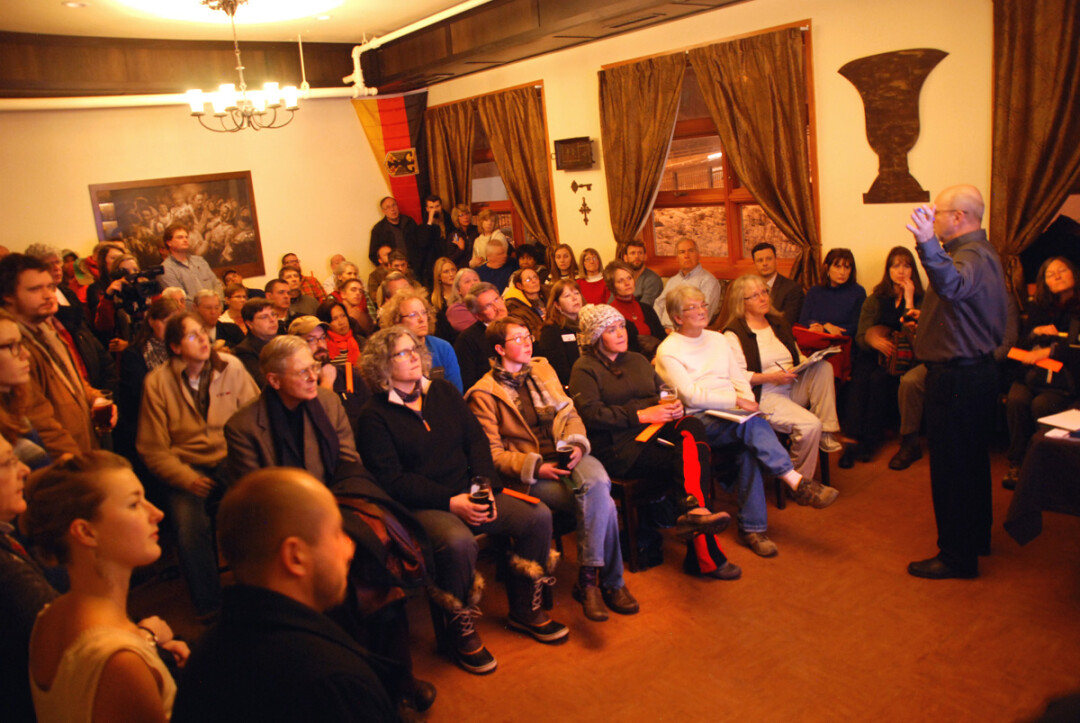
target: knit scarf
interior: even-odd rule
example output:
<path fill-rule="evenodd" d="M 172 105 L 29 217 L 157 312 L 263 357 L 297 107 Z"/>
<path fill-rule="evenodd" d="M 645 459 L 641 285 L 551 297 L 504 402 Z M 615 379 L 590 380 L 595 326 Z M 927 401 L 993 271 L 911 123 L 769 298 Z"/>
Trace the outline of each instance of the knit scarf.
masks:
<path fill-rule="evenodd" d="M 540 424 L 545 425 L 552 423 L 557 412 L 567 405 L 567 401 L 558 402 L 552 398 L 542 381 L 533 374 L 531 364 L 525 364 L 517 373 L 506 371 L 500 359 L 492 363 L 492 373 L 494 380 L 506 389 L 518 410 L 522 412 L 522 404 L 519 394 L 523 387 L 528 390 L 537 417 Z"/>
<path fill-rule="evenodd" d="M 337 361 L 342 351 L 346 353 L 347 362 L 351 365 L 356 365 L 360 356 L 360 348 L 354 336 L 351 331 L 343 335 L 327 329 L 328 351 L 331 359 Z"/>

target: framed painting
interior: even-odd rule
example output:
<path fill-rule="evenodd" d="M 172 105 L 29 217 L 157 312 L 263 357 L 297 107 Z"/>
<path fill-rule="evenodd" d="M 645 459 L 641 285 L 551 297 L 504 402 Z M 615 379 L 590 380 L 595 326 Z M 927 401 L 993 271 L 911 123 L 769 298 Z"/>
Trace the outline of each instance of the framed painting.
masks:
<path fill-rule="evenodd" d="M 138 259 L 142 269 L 160 265 L 164 257 L 161 234 L 170 224 L 179 223 L 188 229 L 191 242 L 191 253 L 203 257 L 217 274 L 227 268 L 236 268 L 244 277 L 264 275 L 265 271 L 250 171 L 236 172 L 89 185 L 89 189 L 99 240 L 121 240 Z"/>

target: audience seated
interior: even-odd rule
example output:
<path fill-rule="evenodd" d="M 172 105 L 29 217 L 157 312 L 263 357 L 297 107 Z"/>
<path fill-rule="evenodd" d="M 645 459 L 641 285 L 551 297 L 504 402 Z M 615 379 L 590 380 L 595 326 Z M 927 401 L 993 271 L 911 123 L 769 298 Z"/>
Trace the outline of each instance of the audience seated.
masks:
<path fill-rule="evenodd" d="M 448 303 L 454 294 L 454 282 L 458 272 L 458 266 L 448 257 L 441 257 L 435 261 L 433 276 L 433 289 L 430 296 L 431 304 L 437 317 L 433 329 L 434 335 L 451 343 L 456 339 L 457 332 L 447 319 L 446 314 Z"/>
<path fill-rule="evenodd" d="M 465 298 L 466 305 L 477 321 L 458 336 L 454 346 L 461 373 L 463 388 L 468 389 L 490 370 L 490 361 L 495 355 L 494 349 L 486 339 L 485 330 L 490 323 L 507 315 L 506 305 L 497 288 L 490 283 L 479 282 L 472 286 Z"/>
<path fill-rule="evenodd" d="M 770 291 L 770 302 L 782 315 L 789 326 L 793 326 L 800 318 L 804 295 L 802 287 L 797 283 L 778 273 L 776 263 L 776 250 L 774 245 L 765 241 L 754 246 L 751 252 L 751 256 L 758 273 L 764 280 Z"/>
<path fill-rule="evenodd" d="M 336 394 L 341 400 L 346 412 L 351 428 L 355 430 L 355 424 L 361 408 L 370 396 L 370 390 L 360 377 L 358 366 L 359 354 L 350 362 L 347 356 L 337 363 L 332 360 L 329 347 L 329 337 L 332 325 L 343 326 L 340 311 L 335 311 L 334 307 L 336 303 L 331 297 L 320 305 L 320 312 L 325 316 L 337 317 L 328 322 L 317 317 L 309 316 L 298 317 L 290 325 L 288 334 L 302 338 L 307 343 L 316 363 L 321 365 L 319 373 L 319 386 Z"/>
<path fill-rule="evenodd" d="M 395 270 L 388 274 L 380 286 L 378 291 L 377 302 L 380 309 L 395 292 L 401 289 L 406 289 L 417 285 L 406 272 L 397 271 Z"/>
<path fill-rule="evenodd" d="M 524 269 L 528 268 L 533 270 L 537 273 L 542 285 L 547 285 L 548 273 L 547 267 L 544 264 L 546 260 L 546 253 L 542 244 L 538 243 L 533 244 L 523 244 L 517 248 L 517 252 L 519 268 Z"/>
<path fill-rule="evenodd" d="M 223 500 L 218 519 L 222 551 L 238 582 L 225 590 L 221 619 L 203 635 L 187 667 L 172 719 L 176 723 L 234 722 L 241 720 L 336 721 L 397 721 L 397 714 L 371 665 L 376 661 L 323 613 L 345 599 L 349 566 L 355 547 L 345 532 L 334 497 L 321 482 L 301 469 L 260 469 L 240 480 Z"/>
<path fill-rule="evenodd" d="M 344 254 L 337 253 L 330 257 L 329 265 L 331 270 L 331 275 L 325 278 L 321 283 L 324 292 L 327 296 L 331 296 L 336 292 L 340 277 L 339 270 L 344 270 L 343 264 L 347 263 Z M 353 264 L 349 264 L 355 271 L 358 277 L 359 268 Z"/>
<path fill-rule="evenodd" d="M 503 239 L 494 236 L 486 242 L 486 252 L 485 263 L 475 268 L 481 280 L 493 284 L 502 293 L 509 283 L 511 274 L 519 268 L 516 260 L 509 257 L 509 244 Z"/>
<path fill-rule="evenodd" d="M 548 248 L 548 267 L 549 273 L 548 284 L 551 285 L 562 279 L 568 279 L 577 282 L 579 275 L 578 265 L 572 248 L 567 244 L 559 244 L 552 248 Z"/>
<path fill-rule="evenodd" d="M 666 281 L 664 290 L 654 303 L 654 309 L 666 329 L 672 328 L 672 320 L 667 316 L 666 305 L 666 296 L 682 285 L 690 285 L 696 287 L 705 294 L 708 306 L 710 320 L 714 318 L 720 309 L 722 293 L 721 286 L 714 276 L 700 264 L 700 255 L 696 241 L 684 237 L 675 244 L 676 255 L 680 270 Z"/>
<path fill-rule="evenodd" d="M 287 284 L 288 294 L 290 300 L 288 310 L 289 319 L 304 315 L 313 315 L 318 306 L 319 301 L 314 297 L 303 292 L 301 287 L 304 278 L 299 270 L 292 266 L 283 266 L 279 271 L 278 278 Z"/>
<path fill-rule="evenodd" d="M 453 344 L 456 340 L 459 333 L 476 323 L 476 318 L 468 308 L 464 300 L 474 284 L 481 282 L 474 268 L 460 268 L 455 275 L 451 294 L 447 299 L 446 308 L 440 315 L 453 331 L 452 335 L 441 336 Z M 437 324 L 437 333 L 444 325 Z"/>
<path fill-rule="evenodd" d="M 791 435 L 791 451 L 797 472 L 808 480 L 812 480 L 818 464 L 818 450 L 829 452 L 839 451 L 842 447 L 836 436 L 840 430 L 835 407 L 835 390 L 832 367 L 826 360 L 818 361 L 797 374 L 789 370 L 806 360 L 795 343 L 790 326 L 770 302 L 769 287 L 762 277 L 753 274 L 740 277 L 731 284 L 726 305 L 726 315 L 722 325 L 738 364 L 754 389 L 756 400 L 767 414 L 773 430 Z"/>
<path fill-rule="evenodd" d="M 856 350 L 847 402 L 846 424 L 854 443 L 847 445 L 839 462 L 840 468 L 850 468 L 856 460 L 869 461 L 876 446 L 880 444 L 884 428 L 896 407 L 897 394 L 899 389 L 902 445 L 888 465 L 894 469 L 904 469 L 923 456 L 918 436 L 922 407 L 922 391 L 912 394 L 911 383 L 923 376 L 924 368 L 914 359 L 912 341 L 923 294 L 923 284 L 912 252 L 905 247 L 897 246 L 890 250 L 886 260 L 883 278 L 863 304 L 855 337 Z M 908 379 L 908 389 L 900 378 Z"/>
<path fill-rule="evenodd" d="M 607 289 L 611 297 L 609 303 L 621 313 L 628 322 L 628 327 L 633 326 L 637 342 L 631 339 L 631 349 L 644 354 L 647 358 L 652 359 L 659 344 L 666 336 L 665 330 L 654 309 L 638 301 L 634 294 L 635 286 L 632 268 L 625 262 L 616 260 L 608 264 L 604 271 L 603 278 Z"/>
<path fill-rule="evenodd" d="M 233 283 L 244 287 L 244 277 L 236 269 L 226 269 L 221 275 L 223 286 L 227 286 Z M 245 286 L 249 298 L 261 298 L 265 296 L 265 291 L 262 289 Z"/>
<path fill-rule="evenodd" d="M 657 297 L 662 293 L 663 283 L 659 275 L 654 271 L 645 266 L 647 256 L 644 242 L 638 239 L 632 239 L 624 244 L 618 258 L 629 265 L 635 281 L 634 295 L 643 307 L 652 308 Z"/>
<path fill-rule="evenodd" d="M 198 315 L 213 347 L 220 351 L 229 351 L 244 339 L 244 334 L 235 323 L 221 321 L 222 309 L 222 304 L 217 292 L 205 288 L 196 293 L 194 301 L 195 311 Z"/>
<path fill-rule="evenodd" d="M 797 323 L 815 332 L 833 335 L 852 337 L 857 329 L 861 309 L 866 296 L 865 290 L 857 282 L 857 275 L 854 257 L 849 249 L 835 248 L 827 252 L 823 265 L 823 281 L 807 291 Z"/>
<path fill-rule="evenodd" d="M 260 389 L 265 388 L 265 380 L 259 362 L 261 352 L 268 342 L 279 334 L 279 322 L 270 299 L 259 298 L 247 300 L 242 309 L 242 316 L 249 329 L 243 341 L 233 348 L 233 353 L 243 364 Z"/>
<path fill-rule="evenodd" d="M 759 408 L 750 385 L 738 364 L 727 339 L 721 334 L 707 329 L 708 315 L 704 294 L 694 287 L 682 286 L 667 296 L 668 313 L 676 328 L 658 347 L 655 363 L 657 374 L 675 389 L 687 413 L 696 417 L 705 425 L 706 437 L 712 450 L 733 445 L 737 447 L 738 471 L 734 487 L 739 502 L 738 541 L 763 557 L 777 555 L 776 545 L 767 536 L 766 500 L 761 467 L 790 486 L 798 503 L 824 507 L 833 502 L 837 495 L 835 490 L 800 476 L 764 416 L 755 416 L 748 419 L 726 419 L 708 415 L 709 410 L 732 412 L 738 415 L 758 412 Z"/>
<path fill-rule="evenodd" d="M 299 259 L 295 253 L 290 252 L 283 255 L 281 259 L 281 268 L 292 268 L 296 270 L 300 277 L 299 291 L 301 295 L 307 296 L 313 299 L 318 303 L 322 301 L 326 298 L 327 294 L 323 287 L 322 283 L 318 281 L 314 274 L 304 275 L 301 266 Z M 290 293 L 293 287 L 290 283 Z"/>
<path fill-rule="evenodd" d="M 392 252 L 394 252 L 394 248 L 387 244 L 383 244 L 378 249 L 378 258 L 372 262 L 376 265 L 373 270 L 369 275 L 367 283 L 367 296 L 374 304 L 378 289 L 386 275 L 392 270 L 390 257 Z M 401 253 L 401 259 L 407 268 L 407 261 L 405 256 Z"/>
<path fill-rule="evenodd" d="M 86 287 L 86 297 L 87 317 L 92 320 L 96 317 L 97 308 L 111 282 L 109 275 L 109 266 L 126 253 L 126 248 L 119 242 L 102 242 L 95 246 L 86 265 L 94 277 L 94 281 Z"/>
<path fill-rule="evenodd" d="M 603 272 L 603 264 L 599 254 L 594 248 L 587 248 L 580 254 L 581 274 L 577 281 L 581 290 L 585 304 L 606 304 L 611 293 L 605 282 Z"/>
<path fill-rule="evenodd" d="M 509 314 L 514 316 L 524 324 L 532 335 L 538 335 L 544 321 L 546 301 L 539 276 L 534 269 L 519 269 L 511 275 L 509 284 L 503 293 L 503 297 Z"/>
<path fill-rule="evenodd" d="M 541 503 L 535 506 L 502 493 L 484 431 L 458 392 L 447 381 L 427 378 L 431 359 L 421 340 L 403 326 L 381 330 L 370 339 L 363 361 L 364 374 L 376 393 L 362 412 L 358 432 L 364 462 L 391 497 L 410 508 L 427 532 L 435 551 L 435 576 L 438 589 L 432 599 L 443 611 L 444 645 L 462 668 L 477 675 L 493 671 L 497 663 L 482 643 L 474 625 L 483 583 L 475 569 L 478 548 L 473 535 L 479 532 L 512 539 L 511 573 L 506 582 L 510 603 L 509 626 L 548 644 L 562 640 L 569 634 L 566 627 L 550 619 L 541 608 L 541 586 L 553 583 L 553 560 L 549 560 L 552 533 L 550 511 Z M 478 504 L 470 499 L 470 486 L 478 477 L 490 482 L 495 493 L 489 504 Z"/>
<path fill-rule="evenodd" d="M 429 333 L 435 325 L 435 314 L 422 289 L 407 288 L 398 290 L 382 307 L 379 318 L 380 327 L 385 329 L 397 325 L 402 325 L 423 341 L 431 357 L 430 378 L 442 378 L 454 385 L 460 393 L 464 392 L 459 364 L 453 347 L 446 341 Z"/>
<path fill-rule="evenodd" d="M 616 509 L 610 496 L 611 482 L 602 464 L 593 456 L 583 423 L 550 365 L 542 358 L 532 358 L 533 344 L 529 330 L 518 317 L 509 316 L 492 323 L 485 332 L 497 355 L 493 368 L 467 392 L 466 399 L 487 435 L 496 467 L 505 485 L 542 499 L 549 508 L 573 514 L 577 520 L 579 576 L 573 590 L 574 598 L 583 604 L 585 616 L 594 621 L 607 621 L 606 606 L 618 614 L 634 614 L 640 607 L 625 586 Z"/>
<path fill-rule="evenodd" d="M 240 284 L 227 284 L 224 291 L 225 303 L 224 311 L 219 319 L 220 322 L 232 324 L 238 328 L 242 336 L 247 335 L 247 323 L 243 320 L 242 311 L 243 306 L 249 298 L 247 289 Z"/>
<path fill-rule="evenodd" d="M 496 213 L 488 208 L 484 208 L 477 216 L 477 227 L 479 232 L 473 244 L 473 254 L 469 262 L 469 267 L 476 268 L 486 263 L 488 251 L 488 243 L 493 239 L 500 241 L 508 249 L 509 243 L 502 231 L 497 227 L 498 217 Z"/>
<path fill-rule="evenodd" d="M 565 277 L 554 283 L 550 288 L 544 324 L 535 343 L 535 349 L 539 356 L 546 358 L 554 370 L 561 384 L 565 387 L 569 385 L 571 370 L 580 354 L 577 339 L 579 313 L 583 305 L 582 295 L 576 281 Z"/>
<path fill-rule="evenodd" d="M 342 283 L 337 294 L 328 298 L 328 301 L 332 299 L 339 300 L 350 319 L 350 325 L 358 337 L 365 337 L 373 333 L 376 328 L 376 324 L 371 312 L 371 306 L 359 279 L 345 279 Z"/>
<path fill-rule="evenodd" d="M 1078 398 L 1077 382 L 1080 378 L 1080 354 L 1074 345 L 1080 344 L 1080 299 L 1076 294 L 1075 268 L 1072 262 L 1063 257 L 1053 257 L 1043 263 L 1038 272 L 1034 302 L 1028 309 L 1028 317 L 1018 346 L 1025 350 L 1008 393 L 1006 408 L 1009 431 L 1009 445 L 1007 455 L 1009 466 L 1004 482 L 1007 487 L 1015 485 L 1029 440 L 1035 434 L 1035 420 L 1071 407 Z M 1054 374 L 1036 364 L 1047 359 L 1063 362 L 1064 367 Z"/>
<path fill-rule="evenodd" d="M 171 520 L 176 530 L 180 566 L 197 614 L 204 617 L 219 609 L 221 592 L 208 498 L 211 504 L 220 497 L 227 482 L 225 459 L 227 449 L 223 429 L 225 424 L 237 410 L 260 395 L 258 388 L 238 358 L 213 350 L 200 316 L 189 312 L 173 316 L 165 328 L 165 341 L 171 360 L 152 371 L 146 377 L 136 441 L 137 449 L 150 472 L 168 487 L 168 501 Z"/>
<path fill-rule="evenodd" d="M 43 569 L 14 535 L 14 522 L 26 509 L 23 491 L 29 468 L 16 455 L 10 440 L 19 438 L 10 436 L 7 430 L 0 432 L 0 679 L 4 685 L 3 709 L 5 720 L 15 723 L 32 723 L 35 719 L 27 674 L 29 639 L 37 614 L 59 595 L 45 577 Z"/>
<path fill-rule="evenodd" d="M 23 339 L 30 353 L 32 375 L 35 383 L 52 405 L 58 421 L 69 431 L 81 451 L 99 447 L 100 443 L 91 420 L 91 407 L 101 392 L 89 384 L 86 378 L 86 366 L 71 337 L 55 317 L 57 306 L 54 283 L 48 266 L 40 260 L 21 254 L 10 254 L 0 262 L 0 303 L 17 319 Z"/>
<path fill-rule="evenodd" d="M 318 479 L 330 483 L 340 464 L 359 460 L 346 414 L 341 402 L 333 392 L 318 386 L 320 367 L 316 362 L 305 339 L 289 335 L 273 338 L 260 353 L 260 366 L 266 381 L 262 394 L 235 413 L 225 426 L 229 479 L 234 481 L 259 468 L 274 466 L 287 466 L 305 469 Z"/>
<path fill-rule="evenodd" d="M 645 357 L 629 350 L 625 319 L 613 307 L 606 305 L 586 305 L 579 314 L 581 355 L 572 369 L 569 393 L 588 431 L 593 453 L 610 474 L 621 477 L 657 476 L 671 479 L 686 509 L 677 521 L 677 532 L 688 541 L 684 569 L 688 574 L 733 581 L 741 576 L 741 569 L 729 561 L 721 548 L 718 535 L 731 520 L 727 512 L 712 514 L 706 505 L 711 488 L 711 463 L 704 427 L 698 418 L 684 417 L 682 403 L 661 404 L 659 396 L 661 381 Z M 653 424 L 659 425 L 645 443 L 638 442 L 638 437 Z"/>
<path fill-rule="evenodd" d="M 275 317 L 279 323 L 278 334 L 283 334 L 293 316 L 292 309 L 292 297 L 290 293 L 288 283 L 278 277 L 267 282 L 265 286 L 266 299 L 271 302 Z"/>
<path fill-rule="evenodd" d="M 126 460 L 110 452 L 96 451 L 62 461 L 32 475 L 24 491 L 27 507 L 18 522 L 34 547 L 48 559 L 64 565 L 70 577 L 70 591 L 51 601 L 38 616 L 30 636 L 29 659 L 30 687 L 39 723 L 65 723 L 76 720 L 167 720 L 177 691 L 174 677 L 158 652 L 167 651 L 181 667 L 188 656 L 187 644 L 173 638 L 171 629 L 157 617 L 134 623 L 127 616 L 129 584 L 133 569 L 154 562 L 161 554 L 156 533 L 163 514 L 144 497 L 142 486 Z"/>
<path fill-rule="evenodd" d="M 10 441 L 42 448 L 44 455 L 36 454 L 29 450 L 30 458 L 35 460 L 34 469 L 61 455 L 79 453 L 80 449 L 68 431 L 57 421 L 53 408 L 31 377 L 31 358 L 16 320 L 4 310 L 0 309 L 0 433 L 8 437 Z M 27 456 L 20 455 L 26 462 Z"/>
<path fill-rule="evenodd" d="M 318 307 L 316 315 L 295 318 L 289 328 L 300 319 L 316 319 L 325 325 L 326 333 L 326 342 L 328 361 L 336 365 L 358 367 L 361 353 L 365 341 L 359 323 L 347 315 L 346 305 L 329 298 Z"/>

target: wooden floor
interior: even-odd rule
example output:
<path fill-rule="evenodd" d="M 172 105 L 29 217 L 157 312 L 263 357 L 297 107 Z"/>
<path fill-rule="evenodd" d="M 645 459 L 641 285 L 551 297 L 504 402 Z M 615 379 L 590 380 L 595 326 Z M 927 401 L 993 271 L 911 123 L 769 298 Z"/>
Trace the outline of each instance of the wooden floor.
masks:
<path fill-rule="evenodd" d="M 822 511 L 790 505 L 782 511 L 769 507 L 769 534 L 779 547 L 779 557 L 763 560 L 735 543 L 733 530 L 722 535 L 729 557 L 745 570 L 741 581 L 698 581 L 681 573 L 682 548 L 673 538 L 665 541 L 665 565 L 626 577 L 643 610 L 637 615 L 592 624 L 569 595 L 576 570 L 573 537 L 566 537 L 567 555 L 560 565 L 554 616 L 572 628 L 567 644 L 546 647 L 505 629 L 506 599 L 499 585 L 490 584 L 478 629 L 500 665 L 493 675 L 471 676 L 437 655 L 425 600 L 410 601 L 416 675 L 436 683 L 439 694 L 428 721 L 548 721 L 1017 721 L 1039 714 L 1048 698 L 1080 689 L 1080 518 L 1044 514 L 1044 534 L 1021 549 L 1000 527 L 1011 495 L 995 482 L 993 555 L 981 561 L 981 578 L 968 581 L 925 581 L 908 576 L 906 563 L 936 553 L 926 457 L 904 472 L 887 470 L 891 444 L 873 462 L 842 471 L 833 464 L 832 481 L 842 495 L 832 507 Z M 198 635 L 181 582 L 151 582 L 135 591 L 133 609 L 161 614 L 188 636 Z M 994 455 L 995 480 L 1004 472 L 1004 459 Z"/>

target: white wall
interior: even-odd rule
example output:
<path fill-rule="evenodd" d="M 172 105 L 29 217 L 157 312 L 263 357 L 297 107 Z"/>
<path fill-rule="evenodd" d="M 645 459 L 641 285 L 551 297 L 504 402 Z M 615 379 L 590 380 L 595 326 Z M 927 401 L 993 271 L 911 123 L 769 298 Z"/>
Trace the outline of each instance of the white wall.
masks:
<path fill-rule="evenodd" d="M 873 54 L 918 47 L 939 48 L 950 53 L 928 77 L 921 94 L 921 137 L 909 157 L 912 174 L 932 193 L 955 183 L 972 183 L 990 193 L 992 8 L 990 0 L 880 0 L 753 0 L 693 17 L 443 83 L 430 89 L 429 106 L 542 79 L 550 140 L 579 136 L 600 137 L 597 73 L 602 65 L 702 44 L 805 19 L 811 19 L 816 104 L 822 237 L 824 248 L 839 246 L 853 249 L 864 284 L 880 277 L 888 247 L 912 242 L 904 226 L 913 204 L 863 205 L 862 197 L 877 173 L 877 158 L 866 143 L 863 106 L 855 87 L 836 72 L 845 62 Z M 555 207 L 560 239 L 579 249 L 596 246 L 608 261 L 614 253 L 602 156 L 595 170 L 583 172 L 556 171 L 552 162 Z M 586 227 L 578 211 L 583 193 L 593 211 Z M 570 181 L 593 184 L 592 192 L 571 192 Z M 595 143 L 597 154 L 603 156 L 600 142 Z"/>
<path fill-rule="evenodd" d="M 203 130 L 182 106 L 124 109 L 0 113 L 0 218 L 4 218 L 3 244 L 17 251 L 36 241 L 88 253 L 97 240 L 88 186 L 93 184 L 232 171 L 251 171 L 267 273 L 275 275 L 281 254 L 295 250 L 306 268 L 322 278 L 329 274 L 328 258 L 338 250 L 367 268 L 369 229 L 381 217 L 376 200 L 389 193 L 349 99 L 307 100 L 290 125 L 282 129 L 220 134 Z"/>

